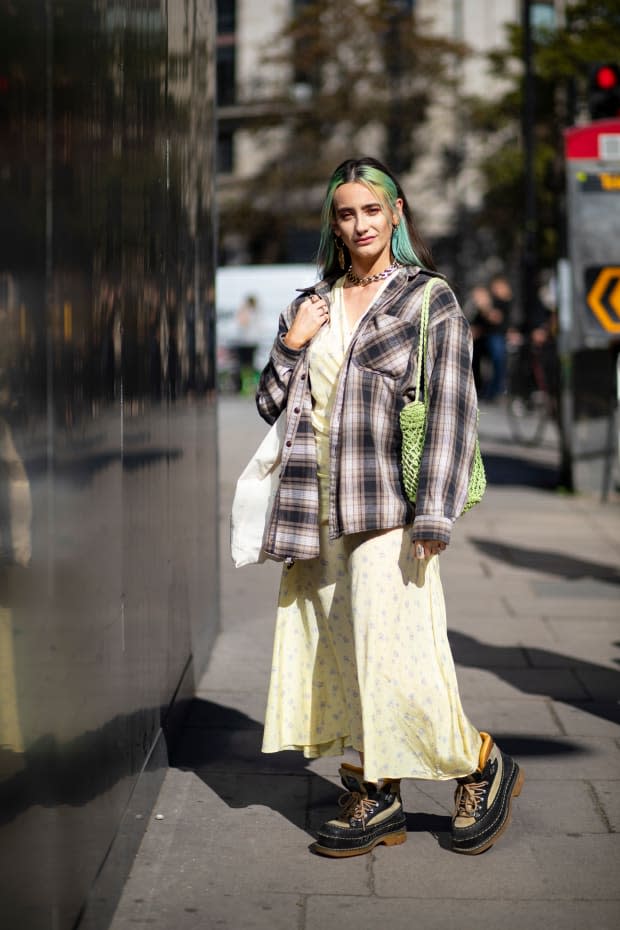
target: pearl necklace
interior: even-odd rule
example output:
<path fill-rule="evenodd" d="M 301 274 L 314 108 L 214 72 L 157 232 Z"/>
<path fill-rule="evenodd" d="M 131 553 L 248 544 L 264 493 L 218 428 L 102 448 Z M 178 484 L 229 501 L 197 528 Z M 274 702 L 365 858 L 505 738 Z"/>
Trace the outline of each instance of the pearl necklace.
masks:
<path fill-rule="evenodd" d="M 354 273 L 351 267 L 347 270 L 346 275 L 347 280 L 354 286 L 365 286 L 376 281 L 384 279 L 389 276 L 401 266 L 396 260 L 395 262 L 380 272 L 369 276 L 361 277 Z"/>

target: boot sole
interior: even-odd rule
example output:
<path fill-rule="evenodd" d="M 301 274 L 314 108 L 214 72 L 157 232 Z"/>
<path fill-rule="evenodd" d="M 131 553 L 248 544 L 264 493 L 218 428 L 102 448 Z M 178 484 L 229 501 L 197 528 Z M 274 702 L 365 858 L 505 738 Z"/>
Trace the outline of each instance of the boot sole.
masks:
<path fill-rule="evenodd" d="M 486 851 L 493 846 L 506 830 L 511 821 L 512 799 L 520 796 L 525 779 L 525 775 L 522 769 L 519 768 L 518 775 L 514 786 L 507 803 L 507 812 L 503 823 L 496 833 L 483 845 L 474 849 L 466 849 L 457 847 L 453 847 L 454 852 L 464 855 L 478 855 Z"/>
<path fill-rule="evenodd" d="M 310 850 L 317 854 L 333 858 L 345 858 L 362 855 L 369 853 L 378 845 L 383 844 L 387 846 L 394 846 L 403 844 L 406 840 L 406 830 L 397 832 L 378 837 L 369 844 L 362 847 L 346 849 L 342 848 L 331 848 L 315 843 L 310 846 Z"/>

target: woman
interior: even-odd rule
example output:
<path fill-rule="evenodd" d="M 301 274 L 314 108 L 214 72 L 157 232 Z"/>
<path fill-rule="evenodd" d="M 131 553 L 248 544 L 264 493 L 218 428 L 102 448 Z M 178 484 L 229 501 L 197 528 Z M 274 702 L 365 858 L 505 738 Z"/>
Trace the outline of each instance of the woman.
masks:
<path fill-rule="evenodd" d="M 471 371 L 471 342 L 467 323 L 450 288 L 434 270 L 430 256 L 415 232 L 407 200 L 390 170 L 371 157 L 341 163 L 330 180 L 323 209 L 319 260 L 324 280 L 294 301 L 281 317 L 278 334 L 257 391 L 258 412 L 270 424 L 285 410 L 287 424 L 279 490 L 264 541 L 266 552 L 285 562 L 280 592 L 263 752 L 299 748 L 308 758 L 340 754 L 349 746 L 360 752 L 360 766 L 343 763 L 339 772 L 345 788 L 340 814 L 320 828 L 314 851 L 339 858 L 366 853 L 379 843 L 395 846 L 407 838 L 399 784 L 401 778 L 458 779 L 451 843 L 456 851 L 475 855 L 491 846 L 509 823 L 511 799 L 520 792 L 523 776 L 515 762 L 469 722 L 461 706 L 447 634 L 438 558 L 449 542 L 452 526 L 465 504 L 476 431 L 477 404 Z M 431 298 L 426 365 L 430 407 L 415 509 L 406 498 L 401 477 L 399 412 L 414 394 L 418 328 L 424 286 L 436 276 Z"/>

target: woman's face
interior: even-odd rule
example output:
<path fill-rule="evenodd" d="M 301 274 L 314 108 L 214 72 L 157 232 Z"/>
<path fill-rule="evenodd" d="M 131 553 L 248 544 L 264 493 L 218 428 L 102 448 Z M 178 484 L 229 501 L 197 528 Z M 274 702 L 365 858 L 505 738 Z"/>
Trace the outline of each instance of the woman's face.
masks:
<path fill-rule="evenodd" d="M 334 215 L 333 230 L 343 241 L 350 253 L 353 261 L 357 260 L 361 265 L 370 267 L 384 262 L 390 264 L 390 249 L 393 226 L 401 221 L 402 199 L 396 202 L 398 212 L 391 214 L 387 211 L 385 202 L 379 200 L 362 182 L 349 182 L 339 186 L 334 193 Z"/>

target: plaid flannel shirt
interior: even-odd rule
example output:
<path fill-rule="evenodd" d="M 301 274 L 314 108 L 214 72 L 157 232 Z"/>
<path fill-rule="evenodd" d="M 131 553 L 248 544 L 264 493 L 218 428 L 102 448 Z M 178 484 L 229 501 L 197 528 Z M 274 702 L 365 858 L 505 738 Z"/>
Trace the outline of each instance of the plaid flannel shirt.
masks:
<path fill-rule="evenodd" d="M 355 331 L 343 361 L 330 423 L 330 484 L 329 537 L 413 524 L 414 538 L 449 541 L 452 527 L 465 504 L 477 429 L 477 400 L 471 368 L 471 338 L 469 326 L 450 287 L 442 278 L 433 288 L 430 304 L 426 372 L 429 401 L 425 445 L 421 464 L 416 508 L 407 500 L 402 480 L 399 410 L 415 396 L 418 339 L 423 289 L 431 274 L 411 265 L 398 269 Z M 307 346 L 295 351 L 282 342 L 302 299 L 315 292 L 328 302 L 333 279 L 322 281 L 296 299 L 281 315 L 278 332 L 269 360 L 261 376 L 256 399 L 259 413 L 270 425 L 286 409 L 287 424 L 278 491 L 264 541 L 264 550 L 276 559 L 307 559 L 319 555 L 319 506 L 316 449 L 311 420 L 312 401 L 309 380 Z"/>

